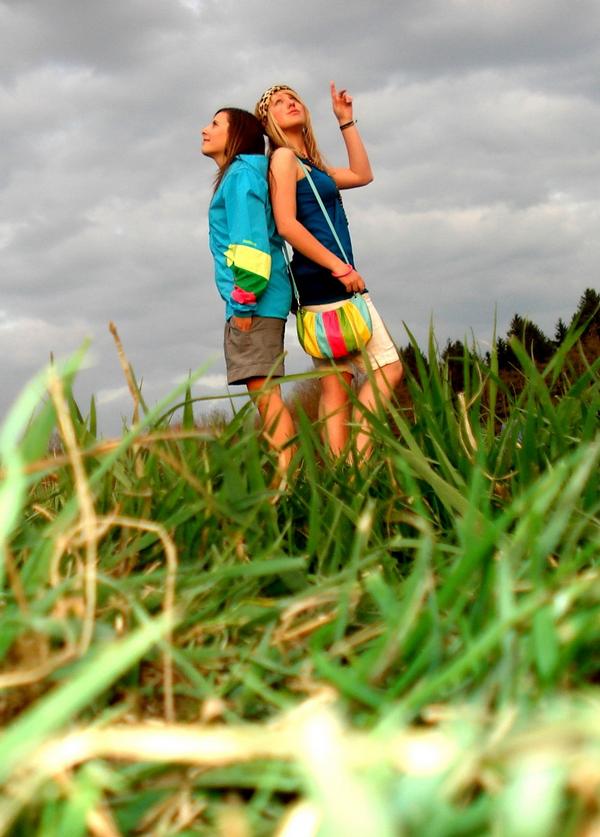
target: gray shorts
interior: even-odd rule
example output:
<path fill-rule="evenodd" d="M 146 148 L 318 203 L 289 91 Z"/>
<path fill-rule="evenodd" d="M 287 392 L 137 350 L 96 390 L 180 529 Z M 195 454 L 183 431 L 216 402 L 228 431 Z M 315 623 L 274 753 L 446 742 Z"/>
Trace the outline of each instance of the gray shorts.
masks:
<path fill-rule="evenodd" d="M 246 384 L 250 378 L 279 377 L 284 374 L 283 354 L 284 350 L 284 335 L 286 320 L 277 318 L 254 316 L 250 331 L 244 332 L 237 328 L 228 320 L 225 325 L 224 338 L 224 351 L 227 369 L 227 384 Z"/>

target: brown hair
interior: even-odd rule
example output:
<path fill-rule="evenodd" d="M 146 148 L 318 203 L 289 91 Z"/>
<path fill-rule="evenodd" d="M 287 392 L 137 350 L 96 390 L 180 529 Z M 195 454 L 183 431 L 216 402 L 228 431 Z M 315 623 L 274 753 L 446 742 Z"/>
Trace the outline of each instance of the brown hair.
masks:
<path fill-rule="evenodd" d="M 296 148 L 290 144 L 284 133 L 275 121 L 269 107 L 271 96 L 282 90 L 293 96 L 302 106 L 306 115 L 306 123 L 303 130 L 305 147 L 309 159 L 319 168 L 326 171 L 327 167 L 318 147 L 314 133 L 309 109 L 301 98 L 291 87 L 275 85 L 270 95 L 264 94 L 256 105 L 255 112 L 258 117 L 262 118 L 263 126 L 269 140 L 269 152 L 272 153 L 277 147 L 286 147 L 292 149 L 296 154 L 300 154 L 300 149 Z"/>
<path fill-rule="evenodd" d="M 215 116 L 219 113 L 227 113 L 228 121 L 228 135 L 223 166 L 220 167 L 214 183 L 215 192 L 230 166 L 238 154 L 248 154 L 265 155 L 264 130 L 259 120 L 251 113 L 243 109 L 231 107 L 224 107 L 215 112 Z"/>

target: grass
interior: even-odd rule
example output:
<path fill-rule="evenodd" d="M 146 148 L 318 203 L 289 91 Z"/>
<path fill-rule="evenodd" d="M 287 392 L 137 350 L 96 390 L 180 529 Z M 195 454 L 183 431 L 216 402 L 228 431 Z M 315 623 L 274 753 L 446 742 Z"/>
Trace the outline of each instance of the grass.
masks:
<path fill-rule="evenodd" d="M 0 612 L 0 834 L 307 835 L 584 835 L 600 827 L 600 593 L 599 360 L 575 372 L 568 358 L 579 337 L 574 330 L 542 370 L 514 341 L 525 386 L 515 395 L 501 381 L 494 355 L 488 364 L 465 350 L 462 394 L 452 391 L 448 366 L 439 362 L 432 335 L 427 362 L 416 351 L 417 371 L 408 381 L 412 406 L 371 416 L 376 450 L 367 468 L 327 462 L 317 428 L 299 411 L 297 472 L 288 491 L 272 488 L 274 461 L 257 434 L 250 406 L 244 406 L 218 434 L 195 427 L 190 382 L 149 410 L 122 355 L 139 419 L 117 440 L 98 439 L 93 400 L 85 417 L 70 392 L 82 356 L 46 371 L 24 391 L 1 428 L 0 542 L 4 558 Z M 47 456 L 53 429 L 59 429 L 63 453 Z M 168 423 L 177 406 L 184 412 L 180 428 Z M 495 414 L 499 397 L 508 410 Z"/>

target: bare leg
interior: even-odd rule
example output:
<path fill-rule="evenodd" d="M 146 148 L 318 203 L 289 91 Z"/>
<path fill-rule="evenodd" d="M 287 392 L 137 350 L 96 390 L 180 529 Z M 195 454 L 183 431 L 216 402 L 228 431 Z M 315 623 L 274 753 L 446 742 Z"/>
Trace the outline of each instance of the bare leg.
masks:
<path fill-rule="evenodd" d="M 263 389 L 267 378 L 252 378 L 247 383 L 247 388 L 256 405 L 262 421 L 264 435 L 270 446 L 274 449 L 278 456 L 278 469 L 281 475 L 284 475 L 290 463 L 295 450 L 293 446 L 287 444 L 296 433 L 291 415 L 281 395 L 280 387 L 269 384 Z"/>
<path fill-rule="evenodd" d="M 373 370 L 370 376 L 361 387 L 358 398 L 359 403 L 369 411 L 376 412 L 378 405 L 385 406 L 391 399 L 395 389 L 402 379 L 403 373 L 403 364 L 399 360 Z M 358 405 L 353 412 L 353 420 L 360 425 L 356 440 L 356 448 L 360 458 L 364 460 L 368 459 L 372 452 L 372 440 L 369 431 L 369 424 L 368 417 Z"/>
<path fill-rule="evenodd" d="M 351 372 L 342 372 L 323 376 L 320 380 L 321 390 L 319 405 L 319 418 L 324 421 L 324 438 L 334 456 L 340 455 L 344 450 L 347 444 L 349 436 L 349 430 L 348 423 L 350 415 L 350 405 L 348 388 L 352 379 Z"/>

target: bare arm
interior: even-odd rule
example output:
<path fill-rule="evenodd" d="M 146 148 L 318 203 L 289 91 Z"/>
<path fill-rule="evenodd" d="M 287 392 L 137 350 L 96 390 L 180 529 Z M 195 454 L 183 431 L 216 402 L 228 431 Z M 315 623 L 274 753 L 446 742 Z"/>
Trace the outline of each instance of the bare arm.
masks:
<path fill-rule="evenodd" d="M 334 274 L 343 273 L 347 270 L 346 264 L 337 256 L 323 245 L 296 219 L 296 183 L 300 169 L 293 151 L 287 148 L 279 148 L 273 153 L 270 168 L 271 199 L 275 221 L 279 233 L 296 250 Z M 353 270 L 345 276 L 337 277 L 348 291 L 361 291 L 365 287 L 361 276 Z"/>
<path fill-rule="evenodd" d="M 356 123 L 341 131 L 348 155 L 348 168 L 329 168 L 329 172 L 339 189 L 352 188 L 368 184 L 374 179 L 367 152 L 361 138 Z M 332 102 L 332 108 L 340 126 L 353 121 L 353 109 L 352 98 L 344 88 L 338 92 L 333 81 L 330 86 Z"/>

